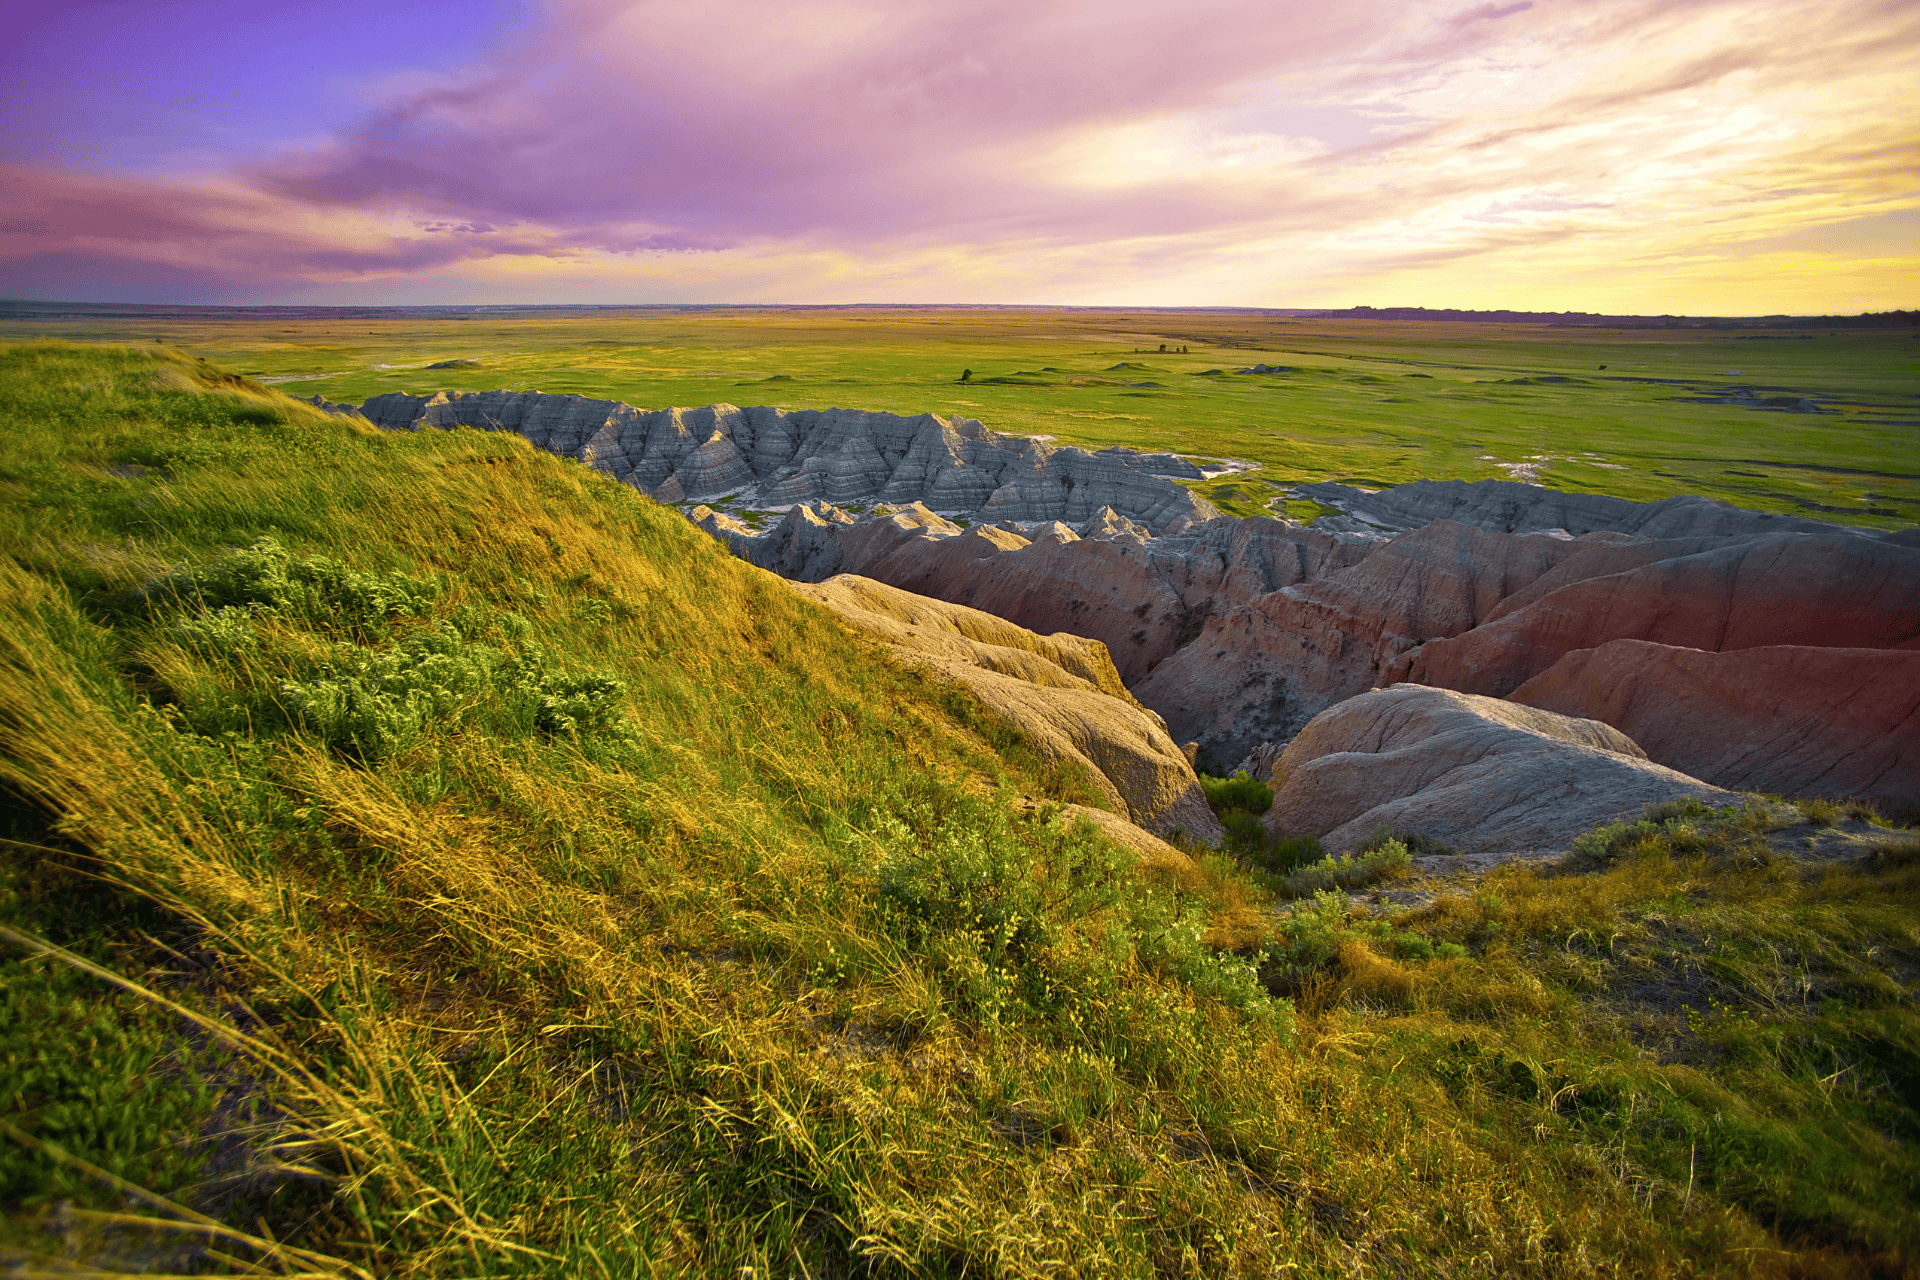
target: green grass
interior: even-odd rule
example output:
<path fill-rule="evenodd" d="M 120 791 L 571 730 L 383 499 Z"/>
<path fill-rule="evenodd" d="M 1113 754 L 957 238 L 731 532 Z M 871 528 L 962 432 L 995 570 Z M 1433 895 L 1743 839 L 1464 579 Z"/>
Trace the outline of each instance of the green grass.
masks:
<path fill-rule="evenodd" d="M 0 793 L 3 797 L 0 1112 L 1 1258 L 109 1270 L 405 1275 L 1215 1276 L 1389 1274 L 1908 1275 L 1920 1259 L 1914 1212 L 1920 869 L 1909 834 L 1862 859 L 1809 868 L 1769 852 L 1758 819 L 1717 825 L 1661 814 L 1576 876 L 1510 869 L 1417 910 L 1356 909 L 1342 892 L 1284 903 L 1260 874 L 1202 850 L 1190 872 L 1149 879 L 1113 844 L 1051 817 L 1072 788 L 969 699 L 908 669 L 630 489 L 499 434 L 366 432 L 159 349 L 0 348 Z"/>
<path fill-rule="evenodd" d="M 1543 325 L 1288 319 L 1228 313 L 809 311 L 772 308 L 529 318 L 221 319 L 6 321 L 0 336 L 171 343 L 248 374 L 302 378 L 284 390 L 357 402 L 382 391 L 517 387 L 613 398 L 648 407 L 723 402 L 969 414 L 996 429 L 1095 447 L 1117 444 L 1258 462 L 1260 470 L 1203 485 L 1232 514 L 1256 514 L 1277 500 L 1296 518 L 1314 511 L 1279 495 L 1298 481 L 1340 480 L 1376 487 L 1414 479 L 1504 478 L 1498 465 L 1549 454 L 1544 484 L 1647 501 L 1692 492 L 1754 508 L 1887 528 L 1920 523 L 1920 470 L 1911 460 L 1920 347 L 1903 331 L 1817 331 L 1797 341 L 1750 341 L 1731 331 L 1558 329 Z M 1818 417 L 1685 401 L 1738 385 L 1810 395 L 1836 411 Z M 478 367 L 427 372 L 424 365 L 447 358 L 477 358 Z M 1286 367 L 1285 374 L 1236 375 L 1255 363 Z"/>

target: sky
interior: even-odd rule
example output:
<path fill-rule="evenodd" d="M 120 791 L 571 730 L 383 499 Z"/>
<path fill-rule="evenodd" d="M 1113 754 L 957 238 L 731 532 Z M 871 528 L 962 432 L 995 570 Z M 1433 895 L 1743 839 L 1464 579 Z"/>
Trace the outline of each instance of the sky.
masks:
<path fill-rule="evenodd" d="M 1850 313 L 1920 306 L 1920 5 L 1894 0 L 1244 0 L 585 0 L 0 0 L 0 297 L 70 301 L 194 303 L 949 303 L 1285 307 L 1412 306 L 1726 315 Z"/>

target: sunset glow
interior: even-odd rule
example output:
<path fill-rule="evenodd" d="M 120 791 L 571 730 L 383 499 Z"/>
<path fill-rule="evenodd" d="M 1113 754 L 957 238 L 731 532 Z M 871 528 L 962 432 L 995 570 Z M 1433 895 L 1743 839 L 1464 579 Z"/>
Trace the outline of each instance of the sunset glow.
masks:
<path fill-rule="evenodd" d="M 1343 307 L 1356 304 L 1707 314 L 1852 312 L 1914 306 L 1920 256 L 1920 8 L 1885 2 L 1532 0 L 1501 4 L 1215 0 L 1204 4 L 976 3 L 533 0 L 525 6 L 353 2 L 274 20 L 225 0 L 13 6 L 0 52 L 0 296 L 70 300 L 204 302 L 956 302 Z"/>

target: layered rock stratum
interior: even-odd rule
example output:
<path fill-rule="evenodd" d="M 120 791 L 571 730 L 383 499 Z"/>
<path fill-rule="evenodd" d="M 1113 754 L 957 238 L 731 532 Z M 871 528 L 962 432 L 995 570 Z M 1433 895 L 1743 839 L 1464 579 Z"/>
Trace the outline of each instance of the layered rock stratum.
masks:
<path fill-rule="evenodd" d="M 1623 638 L 1569 653 L 1511 693 L 1508 700 L 1556 713 L 1601 721 L 1628 735 L 1653 758 L 1722 788 L 1792 795 L 1864 798 L 1880 802 L 1903 818 L 1920 819 L 1915 795 L 1920 777 L 1920 651 L 1769 645 L 1714 652 Z"/>
<path fill-rule="evenodd" d="M 374 397 L 357 407 L 312 400 L 328 411 L 355 413 L 390 431 L 461 427 L 514 432 L 543 450 L 578 459 L 666 503 L 688 503 L 735 496 L 750 506 L 781 508 L 801 503 L 925 505 L 933 510 L 974 520 L 1082 522 L 1109 508 L 1156 534 L 1219 517 L 1217 509 L 1173 479 L 1199 479 L 1203 473 L 1185 458 L 1115 448 L 1096 452 L 992 432 L 975 419 L 841 409 L 801 410 L 727 405 L 642 410 L 621 402 L 526 390 L 422 395 L 391 393 Z"/>
<path fill-rule="evenodd" d="M 1875 536 L 1869 531 L 1808 519 L 1743 509 L 1696 495 L 1683 495 L 1648 504 L 1604 495 L 1565 492 L 1516 481 L 1420 481 L 1374 491 L 1336 483 L 1299 485 L 1298 494 L 1342 511 L 1347 518 L 1333 524 L 1393 533 L 1406 532 L 1443 519 L 1491 532 L 1587 534 L 1604 531 L 1658 539 L 1707 536 L 1745 536 L 1764 533 L 1799 532 L 1830 536 Z"/>
<path fill-rule="evenodd" d="M 1326 533 L 1274 518 L 1218 519 L 1157 537 L 1116 510 L 1104 507 L 1074 529 L 1061 522 L 963 527 L 918 505 L 864 521 L 827 506 L 797 506 L 772 528 L 762 533 L 710 510 L 694 509 L 692 518 L 743 558 L 794 580 L 817 581 L 838 573 L 856 573 L 931 597 L 979 608 L 1044 633 L 1066 631 L 1103 641 L 1126 682 L 1133 685 L 1195 636 L 1210 616 L 1269 593 L 1355 565 L 1380 544 L 1374 538 Z"/>

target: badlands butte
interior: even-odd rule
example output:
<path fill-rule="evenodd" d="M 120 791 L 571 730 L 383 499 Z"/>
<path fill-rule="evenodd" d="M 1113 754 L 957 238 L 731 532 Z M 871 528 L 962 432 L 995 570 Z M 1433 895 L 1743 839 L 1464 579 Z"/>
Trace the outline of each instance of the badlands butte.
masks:
<path fill-rule="evenodd" d="M 1374 492 L 1328 483 L 1295 490 L 1331 512 L 1311 522 L 1225 516 L 1185 486 L 1234 464 L 1113 448 L 1094 452 L 999 434 L 966 417 L 730 406 L 644 411 L 619 402 L 531 392 L 375 396 L 359 407 L 312 401 L 394 431 L 469 427 L 513 432 L 682 508 L 699 527 L 916 662 L 965 684 L 1051 756 L 1085 765 L 1110 813 L 1146 832 L 1220 838 L 1193 774 L 1248 770 L 1277 789 L 1268 828 L 1350 849 L 1383 827 L 1420 834 L 1470 854 L 1563 850 L 1577 833 L 1683 795 L 1730 804 L 1742 793 L 1870 799 L 1892 817 L 1920 817 L 1920 529 L 1885 532 L 1744 510 L 1696 496 L 1645 504 L 1509 481 L 1415 482 Z M 1173 854 L 1142 832 L 1133 843 L 1158 857 Z"/>

